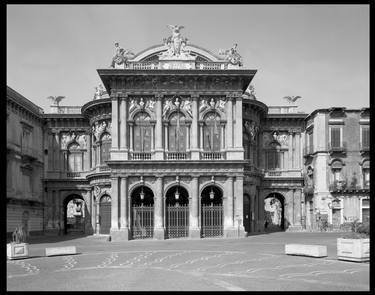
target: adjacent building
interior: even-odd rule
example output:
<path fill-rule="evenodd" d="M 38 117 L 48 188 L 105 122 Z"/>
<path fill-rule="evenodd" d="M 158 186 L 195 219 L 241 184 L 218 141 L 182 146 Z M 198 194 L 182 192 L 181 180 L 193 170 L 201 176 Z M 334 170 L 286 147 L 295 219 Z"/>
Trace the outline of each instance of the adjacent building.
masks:
<path fill-rule="evenodd" d="M 50 97 L 53 102 L 50 113 L 46 113 L 9 87 L 7 93 L 8 116 L 7 120 L 7 231 L 11 232 L 18 223 L 26 224 L 31 232 L 78 234 L 110 234 L 114 240 L 143 239 L 226 237 L 242 237 L 255 232 L 279 230 L 318 230 L 325 219 L 332 229 L 339 229 L 344 222 L 358 218 L 363 221 L 369 218 L 369 108 L 351 110 L 343 108 L 319 109 L 310 114 L 300 112 L 293 102 L 288 106 L 268 106 L 257 99 L 251 81 L 256 73 L 255 69 L 244 69 L 236 45 L 218 55 L 198 46 L 189 44 L 176 25 L 164 44 L 153 46 L 135 55 L 115 44 L 116 52 L 110 67 L 97 70 L 104 86 L 99 86 L 93 98 L 82 106 L 60 106 L 61 97 Z"/>

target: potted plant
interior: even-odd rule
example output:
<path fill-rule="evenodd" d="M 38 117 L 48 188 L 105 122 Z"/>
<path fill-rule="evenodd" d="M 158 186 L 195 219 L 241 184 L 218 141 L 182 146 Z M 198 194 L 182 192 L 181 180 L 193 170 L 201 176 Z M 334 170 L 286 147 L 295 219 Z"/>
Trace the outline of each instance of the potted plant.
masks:
<path fill-rule="evenodd" d="M 370 227 L 369 222 L 363 223 L 358 222 L 358 219 L 351 223 L 351 232 L 347 233 L 341 238 L 337 238 L 337 256 L 339 260 L 343 260 L 359 262 L 364 262 L 369 261 L 369 257 L 370 255 L 369 250 L 369 246 L 370 242 L 369 239 L 370 231 Z"/>
<path fill-rule="evenodd" d="M 17 226 L 13 233 L 12 234 L 12 242 L 7 244 L 7 257 L 8 259 L 12 259 L 25 258 L 29 256 L 29 250 L 28 248 L 29 244 L 25 242 L 26 238 L 25 232 L 22 227 L 23 226 Z"/>

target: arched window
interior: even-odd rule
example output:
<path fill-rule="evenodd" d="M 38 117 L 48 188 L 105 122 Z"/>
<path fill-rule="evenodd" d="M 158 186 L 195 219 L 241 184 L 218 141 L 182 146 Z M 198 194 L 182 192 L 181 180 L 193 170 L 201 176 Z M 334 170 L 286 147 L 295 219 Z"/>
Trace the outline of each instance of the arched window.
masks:
<path fill-rule="evenodd" d="M 206 115 L 204 124 L 203 133 L 203 146 L 205 151 L 212 151 L 216 152 L 220 151 L 220 116 L 215 113 L 210 113 Z"/>
<path fill-rule="evenodd" d="M 73 143 L 68 146 L 68 171 L 73 172 L 83 171 L 83 162 L 82 160 L 83 156 L 83 152 L 82 152 L 78 143 Z"/>
<path fill-rule="evenodd" d="M 269 147 L 269 148 L 266 152 L 266 168 L 271 170 L 274 169 L 281 169 L 281 156 L 282 156 L 280 152 L 280 144 L 276 143 L 277 142 L 272 142 Z"/>
<path fill-rule="evenodd" d="M 100 151 L 101 155 L 100 154 L 101 163 L 100 163 L 101 165 L 106 164 L 104 163 L 110 159 L 111 137 L 109 133 L 103 133 L 101 137 L 101 147 Z"/>
<path fill-rule="evenodd" d="M 137 114 L 134 120 L 134 151 L 139 152 L 151 152 L 151 141 L 152 127 L 150 123 L 150 117 L 146 112 L 142 112 L 138 114 Z"/>
<path fill-rule="evenodd" d="M 169 132 L 169 151 L 176 152 L 185 152 L 186 150 L 186 129 L 185 116 L 181 113 L 177 112 L 179 113 L 175 113 L 170 117 Z"/>
<path fill-rule="evenodd" d="M 362 166 L 363 180 L 363 188 L 369 188 L 370 184 L 370 161 L 365 161 Z"/>

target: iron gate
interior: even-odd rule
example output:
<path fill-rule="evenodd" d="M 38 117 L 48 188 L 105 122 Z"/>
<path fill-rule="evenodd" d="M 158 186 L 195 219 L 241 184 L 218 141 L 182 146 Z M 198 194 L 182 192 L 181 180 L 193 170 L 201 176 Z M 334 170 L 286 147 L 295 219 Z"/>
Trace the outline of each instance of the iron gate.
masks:
<path fill-rule="evenodd" d="M 167 213 L 166 219 L 166 223 L 167 237 L 172 238 L 187 237 L 189 232 L 189 205 L 181 205 L 177 206 L 171 205 L 167 205 L 166 213 Z"/>
<path fill-rule="evenodd" d="M 207 237 L 214 237 L 223 236 L 223 205 L 210 205 L 202 204 L 201 217 L 201 236 L 202 238 Z"/>
<path fill-rule="evenodd" d="M 111 223 L 111 202 L 105 202 L 101 201 L 100 204 L 99 211 L 100 233 L 101 234 L 108 234 L 110 233 Z"/>
<path fill-rule="evenodd" d="M 154 219 L 154 206 L 152 205 L 147 206 L 147 205 L 139 206 L 132 206 L 132 217 L 131 230 L 133 239 L 144 239 L 153 237 Z"/>

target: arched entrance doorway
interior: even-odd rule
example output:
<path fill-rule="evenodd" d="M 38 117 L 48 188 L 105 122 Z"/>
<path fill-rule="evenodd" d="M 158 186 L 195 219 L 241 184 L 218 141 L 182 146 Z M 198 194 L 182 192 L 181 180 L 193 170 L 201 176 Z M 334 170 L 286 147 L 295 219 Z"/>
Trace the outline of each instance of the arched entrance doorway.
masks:
<path fill-rule="evenodd" d="M 64 234 L 85 234 L 85 218 L 87 214 L 86 210 L 86 206 L 85 202 L 81 196 L 77 195 L 69 195 L 64 201 Z"/>
<path fill-rule="evenodd" d="M 189 204 L 188 193 L 186 189 L 180 186 L 173 186 L 167 191 L 166 196 L 166 232 L 167 238 L 174 238 L 187 237 L 189 233 Z"/>
<path fill-rule="evenodd" d="M 99 233 L 102 234 L 108 234 L 110 233 L 111 223 L 111 197 L 107 195 L 103 195 L 100 199 L 99 206 L 99 220 L 100 228 Z"/>
<path fill-rule="evenodd" d="M 251 213 L 250 196 L 248 194 L 244 194 L 243 203 L 243 218 L 245 231 L 248 233 L 251 232 L 251 222 L 252 218 Z"/>
<path fill-rule="evenodd" d="M 271 193 L 266 197 L 264 201 L 265 221 L 265 231 L 268 232 L 279 231 L 283 231 L 284 229 L 284 198 L 281 194 L 277 193 Z"/>
<path fill-rule="evenodd" d="M 154 195 L 151 189 L 145 186 L 139 186 L 132 192 L 131 197 L 131 233 L 133 239 L 144 239 L 153 237 L 154 217 Z"/>
<path fill-rule="evenodd" d="M 217 187 L 212 185 L 203 189 L 201 196 L 201 237 L 219 237 L 223 235 L 223 196 L 222 191 Z"/>

